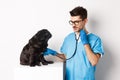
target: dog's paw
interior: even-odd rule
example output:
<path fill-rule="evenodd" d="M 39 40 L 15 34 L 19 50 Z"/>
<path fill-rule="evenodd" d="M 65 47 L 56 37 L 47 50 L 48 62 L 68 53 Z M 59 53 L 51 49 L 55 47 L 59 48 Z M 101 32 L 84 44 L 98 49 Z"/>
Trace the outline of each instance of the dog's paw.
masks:
<path fill-rule="evenodd" d="M 48 65 L 48 63 L 46 62 L 42 62 L 43 65 Z"/>
<path fill-rule="evenodd" d="M 53 64 L 55 62 L 51 61 L 45 61 L 49 64 Z"/>
<path fill-rule="evenodd" d="M 30 67 L 35 67 L 35 64 L 30 64 Z"/>

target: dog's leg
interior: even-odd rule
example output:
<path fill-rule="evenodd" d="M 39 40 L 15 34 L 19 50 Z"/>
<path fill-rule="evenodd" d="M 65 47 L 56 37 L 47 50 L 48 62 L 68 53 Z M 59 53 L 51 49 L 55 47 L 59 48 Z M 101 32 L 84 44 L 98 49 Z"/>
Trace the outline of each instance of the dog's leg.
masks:
<path fill-rule="evenodd" d="M 49 64 L 53 64 L 55 62 L 51 61 L 46 61 L 45 59 L 43 60 Z"/>
<path fill-rule="evenodd" d="M 36 65 L 35 62 L 34 56 L 30 56 L 29 64 L 32 68 L 33 67 Z"/>
<path fill-rule="evenodd" d="M 45 60 L 44 55 L 43 58 L 44 62 L 48 63 L 49 64 L 53 64 L 54 62 L 53 61 L 49 61 Z"/>
<path fill-rule="evenodd" d="M 46 63 L 45 61 L 43 53 L 42 55 L 41 53 L 40 60 L 41 61 L 43 65 L 48 65 L 47 61 Z"/>
<path fill-rule="evenodd" d="M 41 66 L 40 61 L 40 55 L 36 55 L 36 64 L 37 66 Z"/>
<path fill-rule="evenodd" d="M 44 61 L 45 62 L 49 64 L 53 64 L 54 62 L 53 61 L 49 61 L 45 60 L 44 55 L 42 57 Z"/>

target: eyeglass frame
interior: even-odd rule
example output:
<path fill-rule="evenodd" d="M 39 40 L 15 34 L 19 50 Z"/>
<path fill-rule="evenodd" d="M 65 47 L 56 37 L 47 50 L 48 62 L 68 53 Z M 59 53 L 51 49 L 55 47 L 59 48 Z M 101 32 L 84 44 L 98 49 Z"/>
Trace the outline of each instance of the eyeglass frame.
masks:
<path fill-rule="evenodd" d="M 69 23 L 70 25 L 74 25 L 72 24 L 76 25 L 80 24 L 79 23 L 83 21 L 84 20 L 78 20 L 74 21 L 70 20 Z"/>

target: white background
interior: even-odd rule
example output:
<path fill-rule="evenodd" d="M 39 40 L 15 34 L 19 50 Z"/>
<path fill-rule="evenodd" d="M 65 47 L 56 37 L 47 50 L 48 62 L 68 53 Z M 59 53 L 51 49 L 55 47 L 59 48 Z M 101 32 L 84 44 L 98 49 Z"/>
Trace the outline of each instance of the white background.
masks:
<path fill-rule="evenodd" d="M 100 60 L 99 64 L 97 65 L 96 80 L 119 80 L 120 70 L 120 57 L 119 59 L 120 53 L 120 47 L 119 49 L 120 41 L 120 36 L 119 38 L 120 32 L 120 8 L 119 10 L 120 4 L 119 6 L 120 1 L 118 0 L 0 0 L 0 75 L 1 73 L 0 79 L 3 80 L 13 80 L 13 72 L 16 65 L 19 65 L 19 56 L 23 47 L 34 34 L 39 30 L 45 28 L 49 30 L 53 35 L 53 36 L 49 41 L 49 47 L 59 52 L 59 50 L 64 38 L 68 33 L 72 32 L 72 27 L 68 24 L 69 18 L 69 11 L 73 9 L 76 6 L 82 6 L 88 9 L 88 23 L 86 27 L 87 27 L 89 31 L 94 33 L 100 36 L 103 42 L 104 46 L 105 54 Z"/>

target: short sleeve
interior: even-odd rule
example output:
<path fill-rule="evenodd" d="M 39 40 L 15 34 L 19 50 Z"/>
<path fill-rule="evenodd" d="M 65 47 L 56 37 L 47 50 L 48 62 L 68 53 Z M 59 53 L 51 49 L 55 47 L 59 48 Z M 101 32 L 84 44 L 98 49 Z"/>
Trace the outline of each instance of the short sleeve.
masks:
<path fill-rule="evenodd" d="M 101 40 L 102 39 L 98 38 L 95 43 L 93 49 L 92 49 L 95 54 L 98 54 L 96 53 L 101 54 L 101 56 L 104 55 L 103 45 Z"/>
<path fill-rule="evenodd" d="M 61 47 L 60 50 L 63 54 L 66 54 L 66 46 L 67 48 L 66 43 L 67 45 L 66 40 L 67 38 L 65 38 Z"/>

